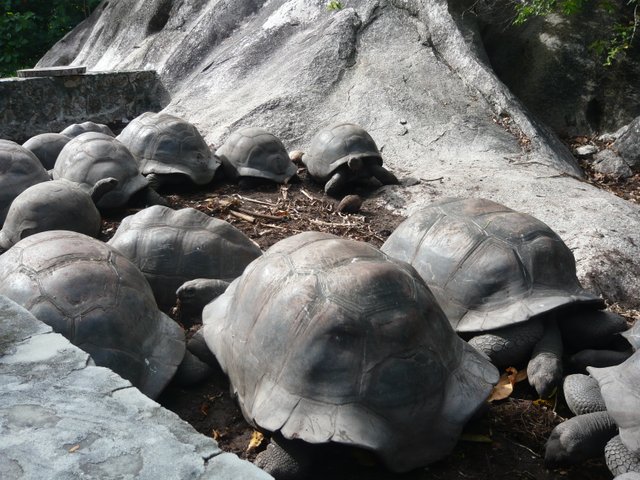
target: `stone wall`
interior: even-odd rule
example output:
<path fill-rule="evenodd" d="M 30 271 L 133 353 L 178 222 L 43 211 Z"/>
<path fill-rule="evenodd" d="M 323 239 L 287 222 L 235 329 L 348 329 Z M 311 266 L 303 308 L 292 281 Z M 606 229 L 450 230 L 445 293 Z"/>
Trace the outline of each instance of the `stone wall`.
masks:
<path fill-rule="evenodd" d="M 99 123 L 110 124 L 133 118 L 146 111 L 158 111 L 168 104 L 170 98 L 155 71 L 111 71 L 107 72 L 90 72 L 80 75 L 38 78 L 16 78 L 0 79 L 0 138 L 7 139 L 22 143 L 32 136 L 40 133 L 60 131 L 69 125 L 89 120 Z"/>

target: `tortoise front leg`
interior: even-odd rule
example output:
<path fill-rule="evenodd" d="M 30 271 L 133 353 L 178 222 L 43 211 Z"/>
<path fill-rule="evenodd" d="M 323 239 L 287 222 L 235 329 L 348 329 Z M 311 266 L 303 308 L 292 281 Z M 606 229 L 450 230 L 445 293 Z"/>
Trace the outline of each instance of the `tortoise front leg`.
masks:
<path fill-rule="evenodd" d="M 326 194 L 333 197 L 339 197 L 342 192 L 346 189 L 348 182 L 349 177 L 348 173 L 342 170 L 340 170 L 335 172 L 333 176 L 329 179 L 325 185 L 324 189 Z"/>
<path fill-rule="evenodd" d="M 287 440 L 280 435 L 274 434 L 266 449 L 257 456 L 254 463 L 260 468 L 271 475 L 277 480 L 301 480 L 309 477 L 311 471 L 312 461 L 309 449 L 309 445 L 301 441 Z"/>
<path fill-rule="evenodd" d="M 372 176 L 373 176 L 384 185 L 399 184 L 399 181 L 395 175 L 380 165 L 372 165 L 370 168 Z"/>
<path fill-rule="evenodd" d="M 544 334 L 535 346 L 527 367 L 527 374 L 530 385 L 534 387 L 541 398 L 549 397 L 561 382 L 563 373 L 562 362 L 563 346 L 561 334 L 555 319 L 549 319 L 545 324 Z"/>

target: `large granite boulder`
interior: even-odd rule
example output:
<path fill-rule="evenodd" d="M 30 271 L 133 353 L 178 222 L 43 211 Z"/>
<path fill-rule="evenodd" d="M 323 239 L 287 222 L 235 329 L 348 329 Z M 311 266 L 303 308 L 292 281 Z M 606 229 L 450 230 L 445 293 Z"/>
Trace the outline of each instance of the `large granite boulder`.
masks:
<path fill-rule="evenodd" d="M 616 0 L 610 3 L 614 10 L 606 13 L 589 4 L 582 13 L 568 16 L 554 15 L 533 18 L 522 25 L 513 25 L 515 1 L 507 0 L 487 0 L 470 4 L 465 15 L 478 21 L 482 38 L 488 57 L 498 76 L 532 112 L 561 135 L 583 135 L 615 130 L 640 114 L 640 49 L 631 49 L 609 66 L 605 66 L 606 55 L 598 56 L 592 46 L 595 42 L 608 38 L 613 21 L 627 22 L 632 9 L 625 6 L 626 1 Z"/>
<path fill-rule="evenodd" d="M 94 14 L 46 54 L 38 66 L 60 63 L 85 64 L 92 70 L 150 68 L 158 72 L 172 98 L 165 110 L 195 123 L 208 142 L 219 145 L 233 130 L 243 126 L 261 126 L 281 138 L 289 149 L 305 150 L 316 131 L 337 121 L 355 122 L 369 131 L 384 155 L 385 164 L 403 180 L 410 176 L 424 179 L 416 185 L 385 186 L 380 200 L 405 214 L 440 196 L 482 196 L 536 216 L 558 232 L 577 258 L 579 275 L 585 286 L 613 301 L 639 307 L 640 208 L 585 183 L 571 154 L 551 131 L 529 113 L 493 71 L 483 45 L 477 20 L 461 2 L 441 0 L 350 0 L 342 10 L 328 11 L 324 0 L 188 0 L 104 1 Z"/>

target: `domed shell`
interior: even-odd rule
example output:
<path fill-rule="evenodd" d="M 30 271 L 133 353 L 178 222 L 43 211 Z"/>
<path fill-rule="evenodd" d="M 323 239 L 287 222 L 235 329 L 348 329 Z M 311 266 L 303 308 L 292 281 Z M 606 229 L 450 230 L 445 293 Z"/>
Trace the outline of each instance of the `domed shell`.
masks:
<path fill-rule="evenodd" d="M 195 126 L 178 117 L 165 113 L 158 113 L 146 112 L 129 123 L 117 138 L 129 149 L 139 163 L 142 175 L 155 174 L 167 175 L 172 174 L 179 174 L 187 176 L 196 184 L 203 185 L 211 181 L 220 162 L 212 153 L 201 135 Z"/>
<path fill-rule="evenodd" d="M 121 223 L 109 244 L 117 249 L 133 262 L 144 273 L 152 288 L 157 302 L 161 309 L 168 309 L 176 303 L 176 291 L 184 282 L 198 278 L 211 278 L 231 281 L 240 275 L 248 264 L 262 254 L 260 248 L 240 231 L 227 222 L 209 216 L 192 208 L 177 210 L 162 206 L 153 206 L 125 218 Z"/>
<path fill-rule="evenodd" d="M 184 355 L 185 349 L 184 333 L 178 325 L 157 309 L 150 287 L 141 272 L 128 260 L 115 249 L 100 241 L 75 232 L 61 231 L 51 231 L 35 234 L 21 241 L 0 257 L 0 293 L 26 308 L 36 317 L 70 340 L 75 345 L 89 353 L 97 365 L 107 367 L 130 381 L 151 399 L 158 395 L 174 374 Z"/>
<path fill-rule="evenodd" d="M 447 454 L 455 445 L 462 427 L 488 395 L 498 378 L 497 370 L 475 350 L 456 336 L 426 285 L 410 265 L 391 259 L 368 244 L 310 231 L 280 241 L 247 267 L 243 275 L 233 282 L 224 294 L 205 307 L 203 314 L 205 340 L 227 374 L 244 415 L 248 421 L 262 428 L 311 443 L 337 442 L 375 451 L 392 471 L 405 471 L 433 462 Z"/>
<path fill-rule="evenodd" d="M 618 426 L 621 439 L 625 446 L 636 455 L 640 455 L 640 350 L 636 352 L 624 362 L 616 366 L 604 368 L 587 367 L 589 374 L 597 380 L 608 412 Z"/>
<path fill-rule="evenodd" d="M 433 292 L 457 332 L 485 331 L 523 322 L 537 315 L 573 304 L 581 304 L 604 308 L 603 301 L 582 288 L 576 276 L 575 260 L 571 251 L 554 231 L 536 218 L 485 199 L 464 199 L 454 198 L 436 202 L 416 212 L 398 226 L 380 249 L 386 253 L 413 265 Z"/>
<path fill-rule="evenodd" d="M 74 183 L 64 180 L 54 180 L 33 185 L 16 197 L 9 208 L 5 222 L 0 233 L 0 248 L 7 249 L 22 239 L 39 232 L 54 230 L 70 230 L 93 237 L 97 236 L 100 230 L 101 222 L 101 217 L 90 195 Z"/>
<path fill-rule="evenodd" d="M 101 133 L 89 132 L 80 135 L 69 142 L 63 149 L 60 154 L 53 170 L 53 179 L 64 179 L 78 183 L 85 191 L 89 192 L 99 180 L 112 177 L 119 181 L 117 187 L 103 196 L 96 205 L 100 208 L 115 208 L 124 206 L 132 195 L 149 185 L 146 178 L 140 174 L 136 160 L 125 146 L 116 139 Z"/>
<path fill-rule="evenodd" d="M 22 146 L 34 153 L 46 170 L 51 170 L 54 166 L 58 156 L 63 147 L 70 141 L 70 138 L 64 135 L 57 133 L 43 133 L 30 138 Z"/>
<path fill-rule="evenodd" d="M 14 199 L 23 191 L 29 187 L 38 183 L 50 180 L 49 175 L 35 155 L 29 150 L 14 142 L 7 140 L 0 140 L 0 226 L 4 222 L 10 206 Z"/>
<path fill-rule="evenodd" d="M 279 183 L 285 183 L 296 173 L 297 168 L 290 159 L 286 149 L 281 141 L 275 136 L 260 127 L 249 127 L 234 131 L 215 154 L 220 158 L 226 175 L 233 179 L 240 177 L 251 177 L 264 178 Z"/>
<path fill-rule="evenodd" d="M 337 169 L 348 162 L 350 158 L 357 158 L 366 159 L 382 166 L 382 157 L 374 140 L 362 127 L 351 123 L 341 123 L 321 130 L 313 137 L 308 152 L 302 157 L 310 175 L 320 181 L 326 181 L 334 174 Z"/>
<path fill-rule="evenodd" d="M 84 133 L 91 132 L 101 133 L 112 137 L 116 137 L 112 131 L 107 125 L 95 123 L 90 121 L 87 121 L 82 123 L 70 125 L 60 132 L 61 134 L 66 136 L 69 138 L 74 138 Z"/>

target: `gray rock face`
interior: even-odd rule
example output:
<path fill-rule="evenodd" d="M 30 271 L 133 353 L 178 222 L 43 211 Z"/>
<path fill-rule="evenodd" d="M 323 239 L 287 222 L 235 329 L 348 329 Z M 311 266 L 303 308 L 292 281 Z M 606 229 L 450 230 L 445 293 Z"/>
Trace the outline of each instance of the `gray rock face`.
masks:
<path fill-rule="evenodd" d="M 155 68 L 173 98 L 165 110 L 196 124 L 208 143 L 219 145 L 235 129 L 250 125 L 262 127 L 282 139 L 288 150 L 306 150 L 316 131 L 339 121 L 358 123 L 370 133 L 382 151 L 385 163 L 403 182 L 403 177 L 443 180 L 384 187 L 381 199 L 388 207 L 406 214 L 441 196 L 477 196 L 491 199 L 539 218 L 557 232 L 576 255 L 578 275 L 584 286 L 613 300 L 640 306 L 640 265 L 640 208 L 576 179 L 582 175 L 570 152 L 543 124 L 530 115 L 517 98 L 497 78 L 488 60 L 474 19 L 459 2 L 442 0 L 353 0 L 341 11 L 327 11 L 323 0 L 229 0 L 214 2 L 195 0 L 173 3 L 161 0 L 106 3 L 44 56 L 38 66 L 69 63 L 97 69 Z"/>
<path fill-rule="evenodd" d="M 519 26 L 511 25 L 515 14 L 511 1 L 492 0 L 487 2 L 476 2 L 466 10 L 466 17 L 479 21 L 482 39 L 488 56 L 497 74 L 531 111 L 562 135 L 578 135 L 613 130 L 630 121 L 640 113 L 640 51 L 632 49 L 626 52 L 626 59 L 607 67 L 603 65 L 604 57 L 598 57 L 590 45 L 606 36 L 608 22 L 615 16 L 589 7 L 581 15 L 539 17 Z M 624 2 L 612 2 L 619 5 Z"/>
<path fill-rule="evenodd" d="M 58 478 L 217 479 L 270 479 L 268 475 L 233 455 L 222 453 L 213 439 L 199 434 L 189 425 L 142 394 L 127 381 L 105 368 L 92 366 L 88 355 L 72 345 L 68 341 L 13 302 L 0 295 L 0 432 L 0 470 L 4 480 Z"/>
<path fill-rule="evenodd" d="M 631 122 L 626 131 L 614 142 L 612 146 L 618 153 L 630 168 L 635 171 L 640 171 L 640 116 Z"/>

